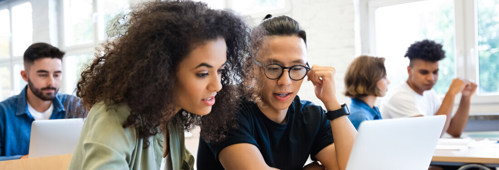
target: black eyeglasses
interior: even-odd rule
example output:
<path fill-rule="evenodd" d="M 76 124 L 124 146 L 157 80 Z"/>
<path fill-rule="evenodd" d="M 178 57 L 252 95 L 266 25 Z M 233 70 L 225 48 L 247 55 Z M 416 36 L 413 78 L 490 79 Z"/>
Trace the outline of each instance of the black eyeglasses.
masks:
<path fill-rule="evenodd" d="M 264 66 L 259 62 L 255 60 L 255 63 L 264 69 L 264 73 L 266 77 L 272 80 L 276 80 L 280 78 L 282 76 L 284 69 L 288 69 L 288 74 L 291 80 L 298 81 L 303 79 L 307 74 L 310 69 L 310 68 L 307 62 L 306 65 L 294 65 L 289 67 L 285 67 L 278 64 L 269 64 L 265 66 Z"/>

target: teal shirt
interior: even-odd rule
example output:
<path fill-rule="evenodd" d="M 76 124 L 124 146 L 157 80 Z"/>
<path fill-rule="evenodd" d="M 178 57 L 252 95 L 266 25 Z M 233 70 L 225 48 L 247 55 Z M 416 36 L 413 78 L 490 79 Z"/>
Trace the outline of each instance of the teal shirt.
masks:
<path fill-rule="evenodd" d="M 350 110 L 350 115 L 347 116 L 357 130 L 362 122 L 365 121 L 382 119 L 382 117 L 379 110 L 377 106 L 375 106 L 372 108 L 366 103 L 360 99 L 356 98 L 351 98 L 351 103 L 349 108 Z"/>
<path fill-rule="evenodd" d="M 163 144 L 164 138 L 161 132 L 146 139 L 140 139 L 134 127 L 123 128 L 122 124 L 126 120 L 130 113 L 130 108 L 125 104 L 120 104 L 108 107 L 101 102 L 94 105 L 90 111 L 84 125 L 75 151 L 72 156 L 69 170 L 90 169 L 138 169 L 157 170 L 160 168 L 164 149 Z M 185 148 L 183 127 L 180 125 L 169 124 L 168 128 L 169 136 L 169 152 L 171 159 L 173 169 L 193 169 L 194 159 L 190 153 Z M 145 148 L 146 140 L 149 140 L 149 146 Z"/>

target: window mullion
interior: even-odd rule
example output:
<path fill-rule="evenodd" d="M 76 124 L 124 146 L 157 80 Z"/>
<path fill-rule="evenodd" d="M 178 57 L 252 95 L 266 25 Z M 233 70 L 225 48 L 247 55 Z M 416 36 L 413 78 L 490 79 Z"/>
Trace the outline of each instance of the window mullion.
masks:
<path fill-rule="evenodd" d="M 465 69 L 465 78 L 473 81 L 479 83 L 478 71 L 479 67 L 478 66 L 479 62 L 478 61 L 477 37 L 477 33 L 476 0 L 467 0 L 463 1 L 464 5 L 464 19 L 465 39 L 464 43 L 465 47 L 465 64 L 466 62 Z"/>

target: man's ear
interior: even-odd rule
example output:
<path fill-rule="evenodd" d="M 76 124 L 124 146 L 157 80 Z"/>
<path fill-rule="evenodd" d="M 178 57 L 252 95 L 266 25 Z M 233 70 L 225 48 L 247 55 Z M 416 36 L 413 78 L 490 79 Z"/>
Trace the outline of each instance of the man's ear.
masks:
<path fill-rule="evenodd" d="M 24 70 L 20 70 L 22 71 L 20 73 L 24 81 L 25 80 L 27 83 L 28 81 L 28 71 Z"/>

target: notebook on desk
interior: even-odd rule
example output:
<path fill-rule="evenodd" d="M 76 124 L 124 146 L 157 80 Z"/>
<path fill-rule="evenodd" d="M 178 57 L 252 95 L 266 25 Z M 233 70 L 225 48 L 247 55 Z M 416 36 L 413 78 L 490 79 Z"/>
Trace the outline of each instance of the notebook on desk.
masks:
<path fill-rule="evenodd" d="M 78 141 L 84 121 L 82 118 L 77 118 L 73 119 L 66 119 L 44 120 L 36 120 L 32 123 L 31 132 L 29 151 L 29 158 L 45 156 L 68 154 L 73 153 Z"/>
<path fill-rule="evenodd" d="M 401 169 L 408 170 L 417 170 L 428 169 L 430 163 L 438 140 L 440 137 L 446 118 L 445 116 L 430 116 L 426 117 L 404 118 L 367 121 L 362 122 L 359 128 L 349 159 L 346 170 L 364 170 L 368 169 L 377 170 L 397 170 Z"/>

